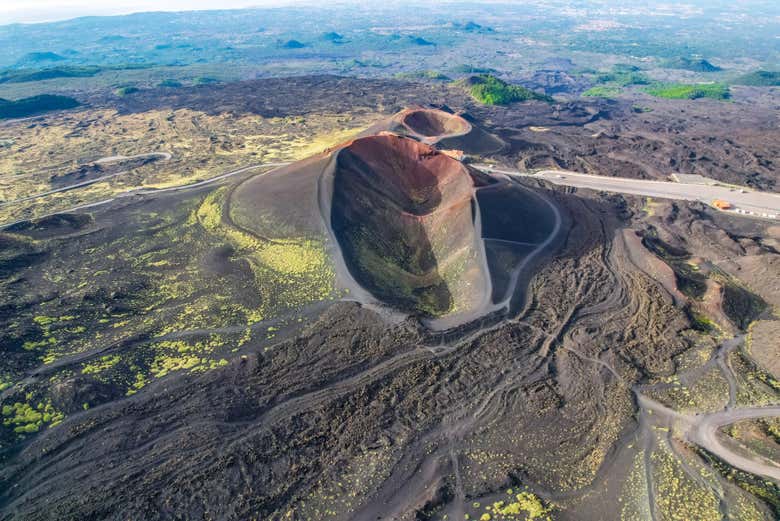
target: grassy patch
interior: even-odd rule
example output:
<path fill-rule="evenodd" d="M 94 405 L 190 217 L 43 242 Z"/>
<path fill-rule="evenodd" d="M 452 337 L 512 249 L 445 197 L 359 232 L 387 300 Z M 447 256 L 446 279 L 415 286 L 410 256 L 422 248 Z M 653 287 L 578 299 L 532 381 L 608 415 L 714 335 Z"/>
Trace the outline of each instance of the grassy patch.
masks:
<path fill-rule="evenodd" d="M 725 100 L 730 98 L 730 92 L 727 85 L 718 83 L 706 84 L 658 83 L 645 88 L 645 92 L 653 96 L 668 99 L 690 99 L 709 98 L 719 100 Z"/>
<path fill-rule="evenodd" d="M 598 97 L 611 98 L 615 97 L 621 93 L 623 88 L 632 85 L 649 85 L 651 81 L 639 68 L 631 65 L 621 64 L 616 64 L 610 71 L 604 72 L 594 73 L 597 84 L 583 93 L 582 95 L 588 97 Z"/>
<path fill-rule="evenodd" d="M 552 98 L 546 95 L 538 93 L 524 87 L 515 85 L 511 85 L 500 79 L 488 74 L 470 77 L 463 82 L 471 95 L 475 100 L 483 104 L 490 105 L 504 105 L 515 102 L 534 100 L 553 102 Z"/>
<path fill-rule="evenodd" d="M 614 86 L 610 86 L 602 85 L 600 86 L 596 86 L 589 89 L 582 93 L 582 96 L 589 97 L 594 97 L 613 98 L 618 96 L 622 91 L 621 87 Z"/>

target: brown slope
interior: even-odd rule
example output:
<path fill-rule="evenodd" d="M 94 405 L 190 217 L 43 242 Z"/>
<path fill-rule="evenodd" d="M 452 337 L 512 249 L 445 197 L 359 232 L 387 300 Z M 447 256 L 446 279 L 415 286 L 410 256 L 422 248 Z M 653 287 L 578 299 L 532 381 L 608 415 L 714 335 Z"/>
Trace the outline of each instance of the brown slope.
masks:
<path fill-rule="evenodd" d="M 490 278 L 486 272 L 479 231 L 475 223 L 474 184 L 466 168 L 457 161 L 420 142 L 392 135 L 382 135 L 358 139 L 339 152 L 334 172 L 333 202 L 331 216 L 334 231 L 350 271 L 359 283 L 379 299 L 403 310 L 431 316 L 470 311 L 485 303 Z"/>

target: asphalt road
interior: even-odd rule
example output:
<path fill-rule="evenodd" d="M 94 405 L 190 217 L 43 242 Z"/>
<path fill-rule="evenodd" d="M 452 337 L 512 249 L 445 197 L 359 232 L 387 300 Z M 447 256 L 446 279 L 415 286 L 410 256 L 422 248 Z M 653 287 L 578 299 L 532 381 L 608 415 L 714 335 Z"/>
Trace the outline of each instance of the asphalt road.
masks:
<path fill-rule="evenodd" d="M 537 177 L 554 184 L 602 191 L 613 192 L 668 199 L 699 201 L 709 205 L 716 199 L 725 200 L 732 204 L 736 210 L 742 210 L 756 216 L 780 219 L 780 194 L 746 190 L 742 192 L 738 189 L 725 186 L 716 186 L 658 181 L 653 181 L 583 174 L 562 170 L 546 170 L 533 174 L 512 170 L 496 168 L 489 165 L 475 165 L 475 167 L 487 173 L 497 173 L 512 176 Z M 734 211 L 728 212 L 741 215 Z"/>

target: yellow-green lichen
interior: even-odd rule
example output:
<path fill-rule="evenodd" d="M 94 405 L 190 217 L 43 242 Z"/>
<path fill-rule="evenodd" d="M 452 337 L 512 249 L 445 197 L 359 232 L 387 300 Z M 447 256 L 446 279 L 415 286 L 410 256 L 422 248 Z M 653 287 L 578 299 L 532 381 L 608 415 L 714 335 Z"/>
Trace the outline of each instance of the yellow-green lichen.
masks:
<path fill-rule="evenodd" d="M 82 371 L 83 374 L 98 374 L 116 365 L 121 359 L 120 355 L 105 355 L 91 362 L 84 364 Z"/>
<path fill-rule="evenodd" d="M 56 410 L 50 401 L 43 401 L 33 405 L 23 402 L 16 402 L 10 405 L 6 405 L 2 406 L 3 426 L 12 427 L 14 431 L 19 434 L 25 434 L 37 432 L 43 426 L 48 425 L 56 425 L 64 419 L 64 414 Z"/>

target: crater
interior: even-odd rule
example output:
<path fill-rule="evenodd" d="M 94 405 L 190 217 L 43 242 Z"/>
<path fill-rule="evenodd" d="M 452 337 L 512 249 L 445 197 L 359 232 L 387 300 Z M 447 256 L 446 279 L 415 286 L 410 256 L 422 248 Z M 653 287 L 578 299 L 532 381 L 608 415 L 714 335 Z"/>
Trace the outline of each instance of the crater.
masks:
<path fill-rule="evenodd" d="M 436 109 L 408 109 L 401 115 L 401 123 L 410 132 L 426 142 L 431 143 L 442 139 L 468 134 L 472 129 L 471 124 L 462 117 Z"/>
<path fill-rule="evenodd" d="M 355 140 L 338 152 L 334 169 L 331 223 L 348 269 L 358 283 L 378 299 L 404 311 L 429 317 L 472 312 L 484 305 L 490 294 L 490 281 L 481 240 L 474 182 L 464 165 L 424 143 L 396 135 L 376 135 Z"/>

